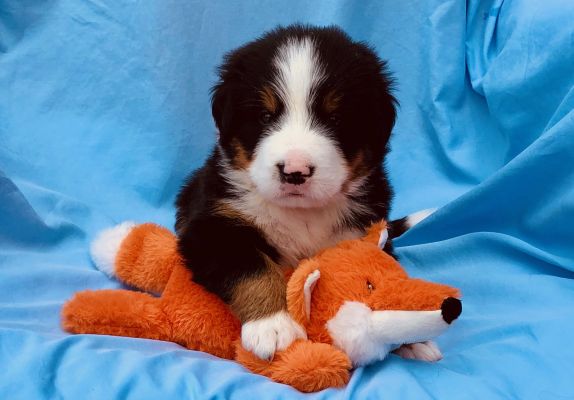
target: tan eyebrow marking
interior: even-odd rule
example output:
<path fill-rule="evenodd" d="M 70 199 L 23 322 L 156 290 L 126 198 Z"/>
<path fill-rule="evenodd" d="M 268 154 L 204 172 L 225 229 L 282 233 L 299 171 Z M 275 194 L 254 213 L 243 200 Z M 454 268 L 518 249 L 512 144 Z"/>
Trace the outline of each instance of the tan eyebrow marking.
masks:
<path fill-rule="evenodd" d="M 263 105 L 270 113 L 274 113 L 277 111 L 278 105 L 277 97 L 276 96 L 272 89 L 268 86 L 264 86 L 262 90 L 260 92 L 261 100 L 263 104 Z"/>
<path fill-rule="evenodd" d="M 342 96 L 338 94 L 335 90 L 330 90 L 326 95 L 323 100 L 323 106 L 324 110 L 328 113 L 331 113 L 337 110 L 338 106 L 339 107 Z"/>

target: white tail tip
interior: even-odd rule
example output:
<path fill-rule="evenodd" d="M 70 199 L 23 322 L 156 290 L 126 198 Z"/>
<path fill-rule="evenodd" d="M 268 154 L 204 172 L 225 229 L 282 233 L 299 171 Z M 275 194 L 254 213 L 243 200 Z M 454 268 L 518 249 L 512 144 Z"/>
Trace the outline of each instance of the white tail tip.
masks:
<path fill-rule="evenodd" d="M 91 244 L 90 249 L 91 257 L 96 267 L 107 275 L 111 277 L 115 276 L 115 260 L 121 244 L 125 238 L 136 225 L 134 222 L 127 221 L 107 229 L 100 232 Z"/>
<path fill-rule="evenodd" d="M 432 214 L 438 209 L 436 208 L 428 208 L 430 209 L 425 209 L 414 213 L 409 215 L 407 218 L 407 222 L 408 228 L 410 228 L 419 223 L 428 217 Z"/>

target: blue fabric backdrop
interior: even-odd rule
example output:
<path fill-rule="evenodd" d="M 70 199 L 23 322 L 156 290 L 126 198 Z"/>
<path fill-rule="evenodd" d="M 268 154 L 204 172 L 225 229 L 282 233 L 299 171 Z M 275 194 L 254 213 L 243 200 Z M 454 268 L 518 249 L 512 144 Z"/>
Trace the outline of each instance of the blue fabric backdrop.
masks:
<path fill-rule="evenodd" d="M 339 24 L 356 39 L 369 41 L 388 62 L 397 79 L 401 106 L 388 164 L 396 194 L 394 217 L 429 206 L 441 210 L 396 242 L 405 267 L 414 275 L 461 287 L 465 297 L 463 317 L 439 341 L 445 359 L 434 365 L 391 357 L 384 362 L 356 371 L 347 389 L 323 391 L 308 398 L 564 399 L 573 397 L 574 263 L 574 4 L 571 0 L 409 1 L 282 0 L 274 1 L 0 0 L 0 365 L 0 398 L 21 399 L 300 398 L 303 394 L 246 372 L 238 365 L 168 343 L 124 338 L 68 335 L 59 328 L 59 312 L 63 302 L 77 290 L 119 287 L 91 265 L 86 249 L 97 230 L 127 219 L 173 225 L 173 198 L 185 174 L 202 163 L 215 139 L 208 92 L 215 78 L 214 69 L 224 53 L 280 23 Z"/>

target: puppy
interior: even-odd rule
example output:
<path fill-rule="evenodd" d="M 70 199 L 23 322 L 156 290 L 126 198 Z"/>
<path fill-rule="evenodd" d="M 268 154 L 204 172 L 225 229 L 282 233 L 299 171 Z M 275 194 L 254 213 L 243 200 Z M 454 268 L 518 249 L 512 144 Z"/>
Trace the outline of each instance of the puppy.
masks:
<path fill-rule="evenodd" d="M 285 287 L 282 267 L 295 267 L 299 261 L 343 240 L 359 237 L 371 222 L 388 217 L 392 193 L 383 164 L 396 114 L 396 101 L 391 92 L 392 83 L 384 62 L 365 44 L 352 41 L 344 32 L 335 27 L 321 28 L 296 25 L 276 29 L 228 54 L 219 70 L 219 80 L 212 91 L 212 112 L 219 134 L 217 143 L 205 165 L 194 173 L 183 187 L 177 199 L 177 232 L 180 250 L 196 281 L 221 297 L 241 320 L 243 345 L 261 358 L 270 358 L 276 350 L 286 348 L 294 339 L 305 336 L 304 330 L 286 314 Z M 395 237 L 408 227 L 408 221 L 404 219 L 393 224 Z M 386 250 L 392 252 L 391 239 Z"/>

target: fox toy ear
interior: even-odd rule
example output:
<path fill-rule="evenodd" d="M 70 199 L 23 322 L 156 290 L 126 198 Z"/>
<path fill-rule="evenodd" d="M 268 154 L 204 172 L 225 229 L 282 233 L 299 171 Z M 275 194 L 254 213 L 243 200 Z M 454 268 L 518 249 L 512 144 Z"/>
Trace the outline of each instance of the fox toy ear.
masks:
<path fill-rule="evenodd" d="M 304 298 L 305 306 L 305 312 L 307 320 L 311 319 L 310 318 L 311 304 L 311 300 L 312 292 L 315 287 L 317 282 L 320 277 L 320 271 L 317 269 L 307 276 L 307 278 L 305 281 L 303 289 Z"/>
<path fill-rule="evenodd" d="M 304 327 L 308 325 L 310 318 L 312 293 L 320 277 L 319 264 L 315 259 L 310 259 L 303 262 L 295 271 L 288 281 L 287 290 L 287 300 L 288 310 L 292 318 Z"/>
<path fill-rule="evenodd" d="M 378 242 L 378 246 L 380 249 L 384 249 L 385 246 L 388 239 L 389 235 L 388 229 L 385 228 L 385 229 L 381 231 L 380 236 Z"/>
<path fill-rule="evenodd" d="M 367 234 L 363 237 L 363 241 L 371 243 L 376 244 L 382 249 L 385 245 L 389 235 L 388 231 L 388 227 L 386 221 L 382 220 L 383 221 L 377 222 L 372 224 L 367 231 Z"/>

